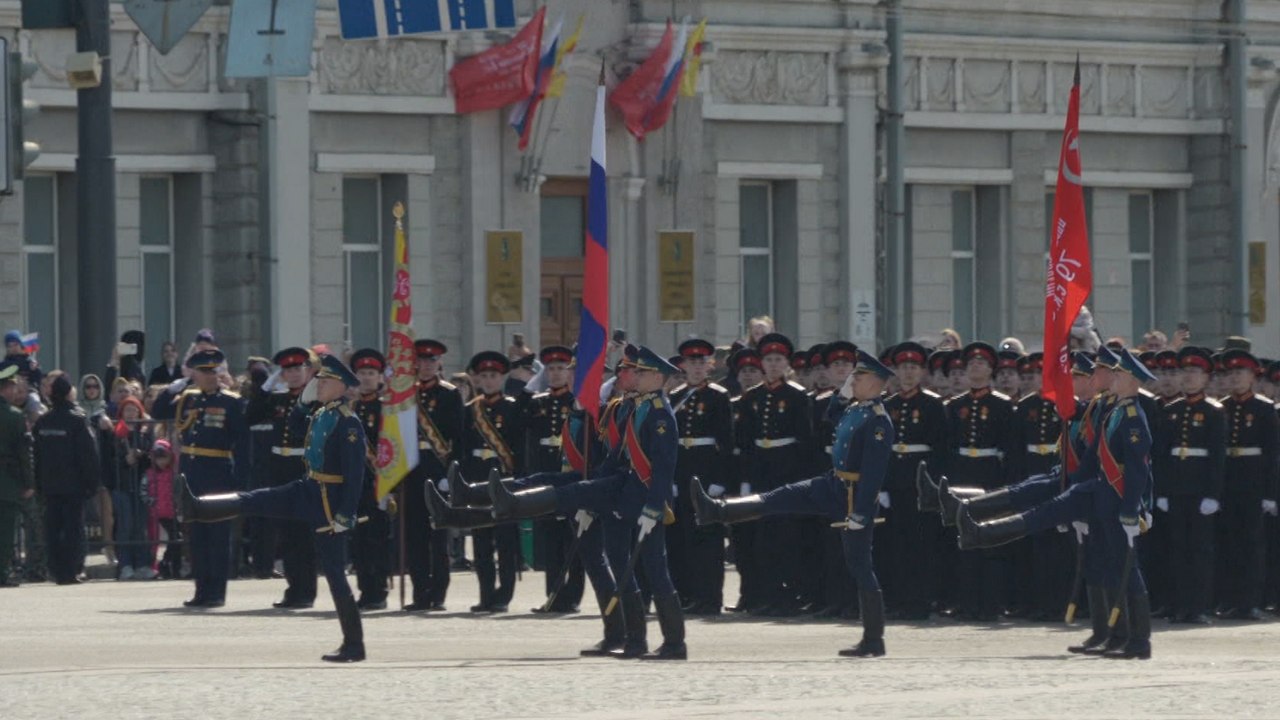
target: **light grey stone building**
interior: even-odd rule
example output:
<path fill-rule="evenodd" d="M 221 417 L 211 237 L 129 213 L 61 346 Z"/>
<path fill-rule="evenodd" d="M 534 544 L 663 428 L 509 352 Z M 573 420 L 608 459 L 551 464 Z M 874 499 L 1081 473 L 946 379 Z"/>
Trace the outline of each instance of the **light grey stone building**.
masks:
<path fill-rule="evenodd" d="M 725 343 L 741 335 L 747 318 L 767 312 L 802 346 L 841 336 L 869 346 L 953 326 L 967 339 L 1021 335 L 1031 347 L 1040 341 L 1048 221 L 1067 94 L 1077 53 L 1082 67 L 1082 143 L 1095 269 L 1094 313 L 1103 334 L 1130 337 L 1188 320 L 1197 341 L 1215 343 L 1238 331 L 1252 336 L 1262 355 L 1280 355 L 1280 122 L 1277 118 L 1280 2 L 1248 2 L 1243 186 L 1232 184 L 1230 30 L 1220 3 L 1203 0 L 905 0 L 903 68 L 906 202 L 902 247 L 885 240 L 887 53 L 884 9 L 870 0 L 549 0 L 549 18 L 587 16 L 581 46 L 568 60 L 566 94 L 544 105 L 534 152 L 521 155 L 504 111 L 456 115 L 447 68 L 503 37 L 478 33 L 372 42 L 340 41 L 334 0 L 320 0 L 310 78 L 231 82 L 221 76 L 229 12 L 219 3 L 168 56 L 159 54 L 114 4 L 112 46 L 118 193 L 118 329 L 143 328 L 156 348 L 164 337 L 185 342 L 207 325 L 236 359 L 291 344 L 382 345 L 390 287 L 394 202 L 406 205 L 416 332 L 448 343 L 456 370 L 474 350 L 506 346 L 518 331 L 533 345 L 575 339 L 593 94 L 602 58 L 612 83 L 647 55 L 671 15 L 710 19 L 698 97 L 680 99 L 673 122 L 639 144 L 612 115 L 608 147 L 612 325 L 664 351 L 691 333 Z M 28 134 L 44 151 L 14 195 L 0 200 L 0 325 L 40 331 L 42 365 L 92 370 L 107 359 L 86 356 L 78 342 L 76 262 L 75 211 L 76 96 L 65 84 L 64 61 L 75 45 L 72 31 L 21 31 L 17 0 L 0 0 L 0 27 L 40 69 L 26 90 L 43 108 Z M 522 323 L 486 324 L 486 232 L 523 232 Z M 665 324 L 659 314 L 658 234 L 671 229 L 695 233 L 693 321 Z M 524 18 L 537 4 L 517 3 Z"/>

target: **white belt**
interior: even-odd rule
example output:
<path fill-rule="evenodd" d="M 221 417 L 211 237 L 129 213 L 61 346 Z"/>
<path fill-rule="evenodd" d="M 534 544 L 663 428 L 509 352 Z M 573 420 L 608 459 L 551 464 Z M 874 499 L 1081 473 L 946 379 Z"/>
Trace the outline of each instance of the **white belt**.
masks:
<path fill-rule="evenodd" d="M 1001 451 L 995 448 L 960 447 L 957 452 L 961 456 L 973 458 L 990 457 L 1001 457 Z"/>
<path fill-rule="evenodd" d="M 305 455 L 305 448 L 293 448 L 274 446 L 271 449 L 273 454 L 286 457 L 300 457 Z"/>
<path fill-rule="evenodd" d="M 493 459 L 499 457 L 495 451 L 486 448 L 484 449 L 476 449 L 471 452 L 473 457 L 484 459 Z"/>
<path fill-rule="evenodd" d="M 1176 447 L 1171 449 L 1171 456 L 1183 459 L 1190 457 L 1199 458 L 1205 458 L 1209 457 L 1209 450 L 1201 448 Z"/>
<path fill-rule="evenodd" d="M 904 454 L 930 452 L 932 449 L 930 445 L 924 444 L 900 444 L 893 444 L 891 448 L 895 453 Z"/>
<path fill-rule="evenodd" d="M 1225 454 L 1229 457 L 1243 457 L 1262 456 L 1262 449 L 1258 447 L 1228 447 Z"/>
<path fill-rule="evenodd" d="M 797 442 L 796 438 L 792 437 L 780 438 L 769 439 L 771 438 L 757 439 L 754 441 L 755 445 L 760 448 L 766 449 L 789 446 Z"/>
<path fill-rule="evenodd" d="M 1059 449 L 1058 443 L 1050 444 L 1028 444 L 1026 447 L 1027 452 L 1039 455 L 1051 455 L 1057 453 Z"/>
<path fill-rule="evenodd" d="M 554 436 L 556 437 L 539 438 L 539 446 L 561 448 L 563 443 L 561 436 Z"/>
<path fill-rule="evenodd" d="M 717 440 L 713 437 L 681 437 L 679 441 L 680 446 L 684 448 L 688 448 L 710 446 L 714 446 Z"/>

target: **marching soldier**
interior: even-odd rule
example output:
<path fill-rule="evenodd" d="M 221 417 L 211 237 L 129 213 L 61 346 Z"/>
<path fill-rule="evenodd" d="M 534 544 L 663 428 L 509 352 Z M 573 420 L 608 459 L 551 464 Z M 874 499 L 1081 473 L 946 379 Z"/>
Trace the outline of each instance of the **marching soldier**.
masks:
<path fill-rule="evenodd" d="M 363 610 L 381 610 L 386 608 L 391 554 L 391 525 L 389 513 L 378 503 L 376 496 L 377 475 L 376 471 L 377 448 L 382 422 L 382 398 L 384 374 L 387 366 L 385 358 L 379 351 L 367 348 L 356 351 L 350 358 L 351 367 L 359 383 L 352 409 L 361 423 L 366 441 L 364 479 L 357 512 L 369 520 L 357 526 L 353 534 L 352 560 L 355 567 L 360 595 L 356 606 Z"/>
<path fill-rule="evenodd" d="M 403 609 L 410 612 L 442 611 L 450 581 L 449 537 L 447 528 L 432 529 L 423 493 L 425 479 L 434 483 L 445 478 L 449 464 L 458 457 L 462 440 L 464 409 L 461 395 L 455 386 L 441 379 L 442 357 L 448 352 L 444 343 L 431 339 L 420 339 L 414 344 L 417 361 L 418 387 L 418 423 L 419 465 L 404 482 L 404 501 L 400 505 L 404 513 L 406 558 L 413 585 L 413 601 Z"/>
<path fill-rule="evenodd" d="M 190 379 L 175 381 L 153 403 L 152 417 L 159 421 L 173 421 L 180 440 L 184 476 L 191 492 L 198 495 L 229 492 L 245 486 L 249 472 L 249 432 L 242 398 L 221 386 L 219 371 L 224 365 L 225 357 L 219 349 L 196 351 L 185 364 L 192 371 Z M 184 602 L 185 607 L 212 608 L 224 606 L 229 571 L 231 522 L 193 525 L 190 546 L 195 593 L 193 598 Z"/>
<path fill-rule="evenodd" d="M 1223 484 L 1226 437 L 1225 417 L 1221 404 L 1204 394 L 1214 365 L 1211 352 L 1201 347 L 1186 347 L 1179 351 L 1184 397 L 1168 405 L 1163 412 L 1162 428 L 1153 454 L 1168 459 L 1164 473 L 1157 479 L 1156 506 L 1165 512 L 1170 528 L 1170 572 L 1175 584 L 1171 621 L 1207 625 L 1213 567 L 1213 515 L 1219 511 Z"/>
<path fill-rule="evenodd" d="M 300 347 L 290 347 L 276 353 L 271 361 L 280 369 L 261 386 L 254 389 L 246 409 L 246 418 L 250 427 L 268 423 L 272 426 L 269 464 L 269 485 L 281 486 L 303 477 L 306 468 L 303 458 L 305 439 L 299 429 L 289 427 L 289 417 L 303 390 L 314 374 L 318 360 L 313 352 Z M 281 609 L 305 609 L 313 606 L 317 590 L 316 585 L 317 576 L 313 543 L 314 528 L 305 520 L 279 519 L 274 522 L 287 584 L 284 597 L 272 606 Z"/>
<path fill-rule="evenodd" d="M 198 523 L 222 523 L 241 514 L 298 519 L 312 527 L 312 538 L 342 627 L 343 643 L 337 650 L 321 657 L 327 662 L 356 662 L 366 659 L 360 614 L 345 575 L 347 537 L 358 522 L 356 512 L 364 484 L 367 447 L 361 423 L 344 398 L 345 392 L 359 383 L 354 374 L 333 355 L 321 356 L 320 368 L 291 415 L 290 423 L 305 435 L 306 476 L 281 486 L 245 492 L 192 496 L 190 489 L 185 494 L 187 518 Z M 312 398 L 319 406 L 313 411 L 310 407 Z"/>
<path fill-rule="evenodd" d="M 675 522 L 667 531 L 668 560 L 675 585 L 685 603 L 685 612 L 697 615 L 719 615 L 723 604 L 724 564 L 724 537 L 720 528 L 698 528 L 694 520 L 690 479 L 695 476 L 703 479 L 717 498 L 726 492 L 728 480 L 726 464 L 732 457 L 734 446 L 733 422 L 728 391 L 719 385 L 709 381 L 708 376 L 714 365 L 714 346 L 705 340 L 689 339 L 680 344 L 678 351 L 682 358 L 687 382 L 672 393 L 671 397 L 679 430 L 679 437 L 675 475 Z"/>
<path fill-rule="evenodd" d="M 467 370 L 475 379 L 476 395 L 466 406 L 462 448 L 464 477 L 485 478 L 495 469 L 504 477 L 522 474 L 526 417 L 514 398 L 504 394 L 503 389 L 511 364 L 504 355 L 495 351 L 483 351 L 472 357 Z M 520 562 L 519 527 L 511 522 L 473 530 L 473 544 L 480 599 L 470 611 L 480 613 L 505 613 L 514 593 L 517 572 Z M 497 555 L 496 573 L 494 558 L 495 551 Z"/>
<path fill-rule="evenodd" d="M 574 357 L 572 348 L 554 345 L 543 348 L 539 354 L 547 384 L 548 390 L 533 396 L 529 401 L 527 464 L 530 473 L 561 472 L 564 450 L 563 430 L 573 410 L 574 396 L 570 386 Z M 548 610 L 553 613 L 576 613 L 584 591 L 584 575 L 581 558 L 567 555 L 576 532 L 569 518 L 551 517 L 534 522 L 534 532 L 541 537 L 541 545 L 544 549 L 546 594 L 550 597 L 565 571 L 566 564 L 570 565 L 567 581 Z M 541 613 L 542 606 L 533 610 Z"/>
<path fill-rule="evenodd" d="M 805 475 L 814 476 L 827 471 L 831 463 L 839 414 L 832 411 L 832 405 L 842 403 L 837 391 L 842 387 L 852 371 L 857 359 L 857 347 L 850 342 L 841 340 L 820 347 L 821 360 L 811 356 L 811 365 L 817 364 L 823 368 L 824 383 L 828 388 L 814 396 L 812 411 L 814 438 L 812 456 L 814 461 L 805 471 Z M 814 554 L 820 559 L 818 595 L 814 598 L 816 605 L 804 609 L 819 618 L 856 617 L 857 605 L 857 589 L 849 572 L 842 547 L 844 533 L 821 518 L 814 518 L 804 522 L 812 523 L 809 527 L 816 530 L 821 543 Z"/>

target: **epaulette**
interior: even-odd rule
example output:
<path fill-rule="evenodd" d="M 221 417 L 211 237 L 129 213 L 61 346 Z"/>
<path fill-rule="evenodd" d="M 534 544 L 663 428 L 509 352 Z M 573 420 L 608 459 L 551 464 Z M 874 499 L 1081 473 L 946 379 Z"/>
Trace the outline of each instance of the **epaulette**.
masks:
<path fill-rule="evenodd" d="M 819 394 L 814 397 L 815 402 L 820 402 L 828 399 L 834 394 L 835 390 L 827 390 Z"/>
<path fill-rule="evenodd" d="M 448 390 L 457 390 L 457 386 L 447 381 L 441 379 L 437 381 L 437 385 L 442 388 Z"/>
<path fill-rule="evenodd" d="M 238 393 L 224 388 L 219 390 L 219 394 L 235 399 L 239 400 L 242 396 Z"/>
<path fill-rule="evenodd" d="M 533 400 L 540 400 L 550 396 L 550 391 L 545 391 L 539 393 L 533 394 L 531 398 Z"/>
<path fill-rule="evenodd" d="M 672 390 L 667 394 L 670 396 L 674 396 L 686 391 L 690 389 L 689 383 L 683 383 Z"/>
<path fill-rule="evenodd" d="M 1010 396 L 1000 392 L 993 389 L 990 394 L 994 397 L 1008 401 L 1013 402 Z"/>
<path fill-rule="evenodd" d="M 345 417 L 352 417 L 355 415 L 353 411 L 348 403 L 344 403 L 338 406 L 339 414 Z"/>
<path fill-rule="evenodd" d="M 1126 409 L 1126 415 L 1131 418 L 1133 417 L 1137 417 L 1138 409 L 1136 405 L 1130 404 Z"/>
<path fill-rule="evenodd" d="M 1222 408 L 1222 404 L 1217 400 L 1210 398 L 1206 397 L 1205 399 L 1206 403 L 1215 408 L 1220 409 Z"/>
<path fill-rule="evenodd" d="M 920 393 L 921 395 L 941 400 L 942 399 L 941 395 L 931 390 L 926 389 L 922 389 Z"/>
<path fill-rule="evenodd" d="M 806 393 L 806 389 L 801 385 L 793 381 L 787 381 L 787 385 L 796 390 L 802 393 Z"/>
<path fill-rule="evenodd" d="M 886 417 L 889 415 L 884 407 L 883 403 L 875 403 L 873 406 L 875 415 Z"/>
<path fill-rule="evenodd" d="M 729 393 L 728 389 L 716 383 L 708 383 L 706 387 L 714 391 L 727 395 Z"/>
<path fill-rule="evenodd" d="M 187 386 L 180 394 L 179 392 L 179 397 L 189 395 L 200 394 L 202 391 L 197 387 Z"/>
<path fill-rule="evenodd" d="M 1152 400 L 1156 400 L 1157 396 L 1153 393 L 1144 388 L 1139 388 L 1138 393 L 1139 395 L 1147 398 Z"/>
<path fill-rule="evenodd" d="M 662 397 L 658 396 L 653 398 L 652 403 L 654 408 L 660 409 L 660 408 L 664 407 L 664 402 Z"/>
<path fill-rule="evenodd" d="M 764 382 L 761 382 L 744 389 L 739 397 L 744 397 L 755 392 L 760 388 L 764 386 Z"/>

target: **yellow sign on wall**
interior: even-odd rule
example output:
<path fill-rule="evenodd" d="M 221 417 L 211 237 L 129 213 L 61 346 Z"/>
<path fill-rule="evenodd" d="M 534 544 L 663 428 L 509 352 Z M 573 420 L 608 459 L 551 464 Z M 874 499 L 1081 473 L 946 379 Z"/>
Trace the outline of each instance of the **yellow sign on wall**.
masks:
<path fill-rule="evenodd" d="M 690 231 L 661 231 L 659 235 L 659 282 L 660 322 L 692 322 L 694 318 L 695 291 L 694 284 L 694 233 Z"/>
<path fill-rule="evenodd" d="M 1260 325 L 1265 324 L 1266 318 L 1266 244 L 1262 242 L 1250 242 L 1248 249 L 1248 308 L 1250 323 L 1254 325 Z"/>
<path fill-rule="evenodd" d="M 486 324 L 518 324 L 523 322 L 523 268 L 522 247 L 523 235 L 521 231 L 502 230 L 486 232 Z"/>

